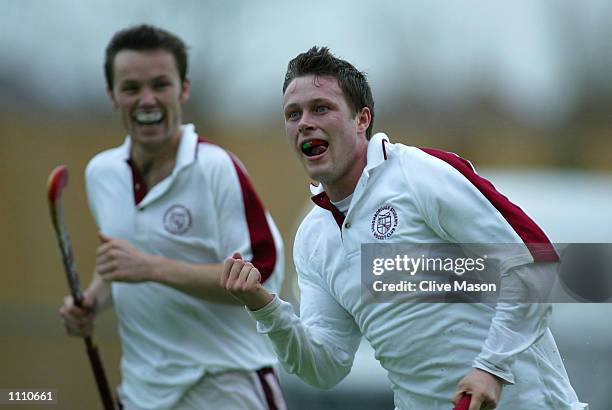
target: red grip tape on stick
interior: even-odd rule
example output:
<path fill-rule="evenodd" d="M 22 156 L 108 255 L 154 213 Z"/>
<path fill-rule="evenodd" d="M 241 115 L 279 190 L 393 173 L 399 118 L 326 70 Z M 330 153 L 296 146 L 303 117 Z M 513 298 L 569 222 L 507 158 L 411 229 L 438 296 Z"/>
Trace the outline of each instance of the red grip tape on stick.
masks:
<path fill-rule="evenodd" d="M 468 410 L 471 400 L 471 395 L 464 395 L 453 409 L 454 410 Z"/>

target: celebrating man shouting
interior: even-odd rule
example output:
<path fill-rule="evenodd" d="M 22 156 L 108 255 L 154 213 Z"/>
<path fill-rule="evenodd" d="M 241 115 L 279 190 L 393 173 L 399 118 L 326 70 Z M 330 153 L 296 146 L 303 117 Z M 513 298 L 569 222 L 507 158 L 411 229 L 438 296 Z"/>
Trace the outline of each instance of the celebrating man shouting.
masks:
<path fill-rule="evenodd" d="M 309 177 L 321 183 L 312 189 L 315 206 L 304 219 L 295 238 L 294 261 L 298 272 L 301 294 L 300 319 L 293 314 L 292 307 L 260 286 L 260 271 L 236 255 L 227 261 L 221 283 L 248 307 L 261 332 L 268 335 L 284 367 L 315 387 L 330 388 L 348 374 L 362 335 L 372 345 L 392 384 L 397 410 L 447 409 L 466 394 L 472 395 L 471 409 L 584 409 L 572 389 L 549 328 L 550 304 L 500 303 L 495 307 L 478 303 L 369 303 L 361 297 L 361 243 L 504 243 L 523 244 L 525 258 L 516 261 L 502 274 L 502 288 L 516 290 L 529 285 L 517 279 L 524 265 L 536 263 L 548 266 L 558 258 L 545 234 L 523 211 L 498 192 L 463 159 L 451 153 L 390 143 L 385 133 L 372 134 L 374 103 L 366 77 L 349 63 L 332 55 L 327 48 L 313 48 L 290 61 L 284 83 L 284 114 L 287 136 Z M 376 213 L 391 212 L 388 227 L 381 235 L 371 223 Z M 533 243 L 547 246 L 530 247 Z"/>

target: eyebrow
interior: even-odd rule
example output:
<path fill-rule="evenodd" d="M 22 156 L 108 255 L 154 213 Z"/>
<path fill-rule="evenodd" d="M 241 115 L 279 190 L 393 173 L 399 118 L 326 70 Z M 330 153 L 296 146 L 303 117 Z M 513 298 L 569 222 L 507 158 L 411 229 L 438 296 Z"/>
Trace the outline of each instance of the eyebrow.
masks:
<path fill-rule="evenodd" d="M 119 84 L 138 84 L 142 82 L 138 80 L 130 78 L 127 78 L 120 81 L 119 80 Z M 171 77 L 166 74 L 161 74 L 161 75 L 151 78 L 153 79 L 147 80 L 153 82 L 163 80 L 169 80 L 170 78 Z"/>
<path fill-rule="evenodd" d="M 333 105 L 334 103 L 331 99 L 323 97 L 319 97 L 321 98 L 316 98 L 310 102 L 317 104 L 315 103 L 324 103 L 328 104 Z"/>
<path fill-rule="evenodd" d="M 336 105 L 331 99 L 323 97 L 320 97 L 309 100 L 307 102 L 308 105 L 312 105 L 322 103 L 335 106 Z M 293 102 L 285 106 L 282 107 L 285 111 L 288 109 L 300 106 L 300 104 Z"/>

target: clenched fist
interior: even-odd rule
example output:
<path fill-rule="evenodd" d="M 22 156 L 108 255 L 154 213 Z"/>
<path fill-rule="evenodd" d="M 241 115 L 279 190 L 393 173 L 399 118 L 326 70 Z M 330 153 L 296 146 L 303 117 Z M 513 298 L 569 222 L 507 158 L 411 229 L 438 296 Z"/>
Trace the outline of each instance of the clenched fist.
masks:
<path fill-rule="evenodd" d="M 477 368 L 472 368 L 470 372 L 458 383 L 452 403 L 457 404 L 464 394 L 470 394 L 472 397 L 469 410 L 486 410 L 495 409 L 499 401 L 502 389 L 502 380 L 487 372 Z"/>
<path fill-rule="evenodd" d="M 240 253 L 236 252 L 233 256 L 225 261 L 224 268 L 221 277 L 221 286 L 229 292 L 233 296 L 251 310 L 259 310 L 273 300 L 274 296 L 268 292 L 261 284 L 261 273 L 249 262 L 244 261 Z"/>

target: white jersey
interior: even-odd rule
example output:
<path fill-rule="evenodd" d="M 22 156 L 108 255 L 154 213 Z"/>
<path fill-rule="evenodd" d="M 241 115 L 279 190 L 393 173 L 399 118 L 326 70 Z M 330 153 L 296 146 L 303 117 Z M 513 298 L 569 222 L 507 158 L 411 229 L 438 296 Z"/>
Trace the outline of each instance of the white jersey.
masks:
<path fill-rule="evenodd" d="M 300 320 L 293 314 L 290 305 L 277 298 L 264 308 L 251 314 L 258 322 L 258 331 L 268 334 L 284 367 L 311 384 L 323 388 L 331 387 L 349 373 L 361 336 L 365 337 L 375 350 L 375 356 L 387 371 L 394 391 L 396 407 L 403 410 L 448 409 L 457 383 L 473 367 L 481 368 L 502 378 L 507 382 L 501 396 L 500 409 L 583 409 L 571 386 L 548 326 L 550 305 L 500 304 L 496 309 L 486 304 L 400 303 L 373 303 L 361 299 L 361 243 L 527 243 L 549 244 L 547 237 L 525 213 L 497 191 L 489 182 L 478 176 L 468 162 L 453 154 L 389 143 L 385 134 L 376 134 L 368 144 L 367 165 L 358 182 L 345 215 L 332 204 L 321 187 L 315 188 L 313 200 L 317 205 L 305 218 L 296 235 L 294 257 L 301 293 Z M 526 247 L 502 268 L 507 271 L 535 261 L 554 261 L 557 257 L 552 246 Z M 376 229 L 376 219 L 381 210 L 390 211 L 391 217 L 382 232 Z"/>
<path fill-rule="evenodd" d="M 204 264 L 219 264 L 238 250 L 262 272 L 265 287 L 271 292 L 278 293 L 283 277 L 283 255 L 281 238 L 273 221 L 263 207 L 242 166 L 231 154 L 212 144 L 199 140 L 192 125 L 184 125 L 175 166 L 171 174 L 149 190 L 130 159 L 130 137 L 119 147 L 102 152 L 91 160 L 86 170 L 86 185 L 90 208 L 101 232 L 110 236 L 126 240 L 144 252 L 191 263 Z M 112 283 L 112 290 L 122 344 L 121 367 L 123 378 L 120 390 L 137 406 L 149 408 L 171 408 L 191 386 L 205 375 L 232 370 L 254 370 L 276 364 L 276 357 L 266 337 L 257 333 L 255 326 L 243 307 L 212 303 L 154 282 L 134 283 Z"/>

